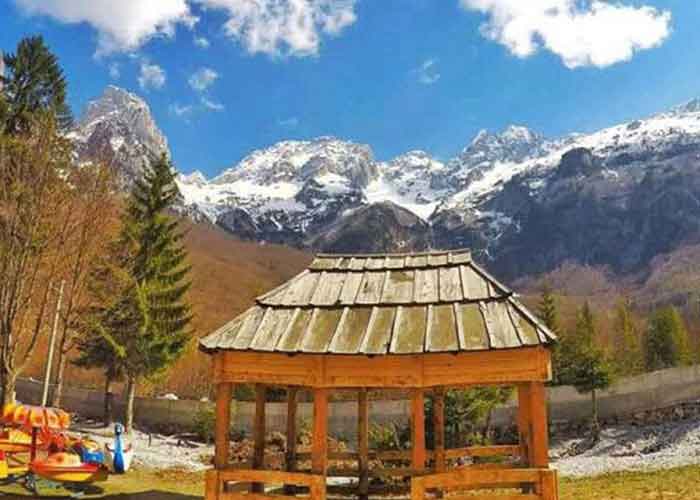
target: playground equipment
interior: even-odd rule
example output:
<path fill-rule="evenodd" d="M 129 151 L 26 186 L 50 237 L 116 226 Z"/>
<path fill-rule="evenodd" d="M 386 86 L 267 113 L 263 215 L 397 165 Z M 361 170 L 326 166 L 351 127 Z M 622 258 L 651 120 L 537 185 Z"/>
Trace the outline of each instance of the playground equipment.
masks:
<path fill-rule="evenodd" d="M 105 447 L 107 458 L 107 463 L 111 464 L 113 472 L 121 474 L 126 472 L 130 467 L 134 452 L 132 444 L 126 445 L 122 442 L 122 437 L 124 434 L 124 427 L 121 423 L 117 423 L 114 430 L 115 434 L 115 441 L 113 447 L 106 443 Z"/>
<path fill-rule="evenodd" d="M 95 442 L 70 436 L 65 433 L 70 424 L 70 415 L 61 409 L 17 404 L 7 404 L 3 410 L 2 420 L 5 430 L 0 436 L 0 479 L 9 482 L 22 482 L 27 489 L 37 494 L 40 486 L 56 487 L 63 486 L 71 490 L 81 491 L 84 486 L 107 479 L 107 469 L 103 464 L 104 456 Z"/>

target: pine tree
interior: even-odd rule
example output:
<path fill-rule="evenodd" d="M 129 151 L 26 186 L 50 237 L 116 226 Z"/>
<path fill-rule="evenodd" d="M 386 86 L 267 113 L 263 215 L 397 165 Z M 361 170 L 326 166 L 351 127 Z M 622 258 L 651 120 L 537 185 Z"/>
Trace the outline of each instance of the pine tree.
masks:
<path fill-rule="evenodd" d="M 542 287 L 540 301 L 538 305 L 538 315 L 540 319 L 555 335 L 560 336 L 558 312 L 555 298 L 549 283 L 544 283 Z M 560 385 L 560 374 L 562 371 L 561 361 L 560 344 L 556 343 L 552 350 L 552 373 L 553 371 L 552 385 Z"/>
<path fill-rule="evenodd" d="M 682 319 L 676 308 L 672 306 L 667 306 L 653 312 L 649 322 L 649 326 L 645 340 L 645 363 L 648 371 L 658 370 L 675 366 L 692 364 L 692 355 L 689 345 L 688 334 Z"/>
<path fill-rule="evenodd" d="M 14 54 L 9 53 L 4 55 L 5 75 L 0 75 L 3 99 L 0 107 L 2 111 L 0 129 L 7 133 L 14 134 L 27 131 L 34 118 L 42 112 L 47 112 L 54 116 L 60 128 L 64 129 L 69 126 L 72 120 L 71 113 L 66 100 L 67 92 L 67 84 L 57 58 L 46 46 L 41 35 L 21 39 Z"/>
<path fill-rule="evenodd" d="M 107 340 L 121 361 L 127 382 L 127 394 L 125 424 L 130 429 L 133 423 L 133 405 L 136 387 L 139 381 L 158 375 L 173 363 L 184 350 L 190 337 L 188 326 L 191 319 L 190 308 L 185 297 L 191 283 L 186 279 L 190 268 L 186 263 L 186 252 L 182 244 L 183 233 L 178 229 L 178 221 L 166 213 L 179 196 L 175 180 L 174 170 L 169 160 L 163 156 L 148 168 L 142 180 L 136 182 L 123 218 L 121 234 L 98 281 L 113 292 L 98 300 L 99 305 L 93 313 L 93 331 Z"/>
<path fill-rule="evenodd" d="M 614 324 L 614 362 L 617 374 L 628 376 L 637 374 L 643 371 L 644 365 L 644 361 L 638 333 L 628 301 L 624 300 L 620 300 L 616 306 Z"/>
<path fill-rule="evenodd" d="M 597 391 L 608 388 L 611 384 L 613 379 L 612 369 L 603 350 L 598 347 L 595 342 L 597 334 L 594 315 L 587 301 L 578 313 L 574 335 L 568 335 L 562 345 L 562 367 L 561 382 L 575 387 L 579 393 L 591 393 L 591 430 L 593 439 L 597 440 L 599 436 L 598 408 Z"/>

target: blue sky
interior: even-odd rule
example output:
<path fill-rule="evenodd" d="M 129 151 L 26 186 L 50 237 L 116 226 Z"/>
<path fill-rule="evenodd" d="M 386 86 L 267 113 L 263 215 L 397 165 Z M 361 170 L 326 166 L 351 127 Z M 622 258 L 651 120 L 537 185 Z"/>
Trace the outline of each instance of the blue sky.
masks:
<path fill-rule="evenodd" d="M 612 3 L 571 0 L 262 0 L 176 0 L 110 2 L 106 0 L 0 0 L 0 48 L 11 51 L 22 36 L 40 32 L 60 59 L 69 80 L 70 102 L 76 114 L 108 84 L 119 85 L 145 97 L 170 144 L 176 165 L 185 173 L 198 168 L 210 176 L 238 161 L 250 151 L 284 139 L 305 139 L 327 134 L 371 145 L 378 159 L 387 159 L 412 149 L 423 149 L 444 160 L 459 152 L 481 128 L 497 131 L 511 123 L 524 124 L 548 136 L 592 130 L 661 110 L 700 95 L 700 2 L 681 0 L 622 0 Z"/>

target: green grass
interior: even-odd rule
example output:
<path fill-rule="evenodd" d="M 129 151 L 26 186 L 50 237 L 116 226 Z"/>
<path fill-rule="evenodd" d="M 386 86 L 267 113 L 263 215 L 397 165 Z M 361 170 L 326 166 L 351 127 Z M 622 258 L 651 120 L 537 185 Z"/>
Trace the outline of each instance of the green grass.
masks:
<path fill-rule="evenodd" d="M 632 472 L 618 473 L 583 479 L 562 479 L 560 487 L 560 500 L 700 500 L 700 465 L 679 468 L 653 472 Z M 134 470 L 123 476 L 111 476 L 108 481 L 99 484 L 101 491 L 93 491 L 85 498 L 99 498 L 107 500 L 197 500 L 203 495 L 203 474 L 173 470 L 163 471 Z M 31 495 L 18 485 L 0 486 L 0 498 L 25 500 Z M 45 491 L 47 497 L 63 496 L 67 494 L 66 490 Z"/>

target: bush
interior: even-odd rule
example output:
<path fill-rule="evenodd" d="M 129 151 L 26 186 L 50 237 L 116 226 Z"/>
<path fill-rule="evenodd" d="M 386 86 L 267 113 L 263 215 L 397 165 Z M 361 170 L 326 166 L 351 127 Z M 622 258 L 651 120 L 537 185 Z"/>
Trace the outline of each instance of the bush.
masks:
<path fill-rule="evenodd" d="M 215 413 L 213 407 L 209 405 L 205 405 L 200 407 L 194 418 L 193 427 L 194 432 L 200 440 L 206 443 L 210 443 L 214 441 L 215 423 Z"/>

